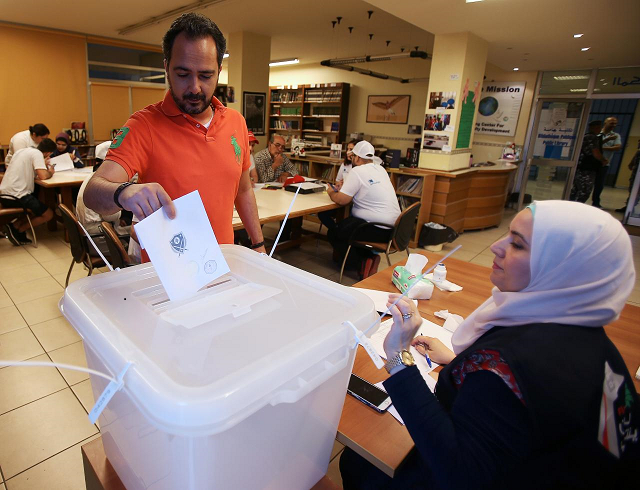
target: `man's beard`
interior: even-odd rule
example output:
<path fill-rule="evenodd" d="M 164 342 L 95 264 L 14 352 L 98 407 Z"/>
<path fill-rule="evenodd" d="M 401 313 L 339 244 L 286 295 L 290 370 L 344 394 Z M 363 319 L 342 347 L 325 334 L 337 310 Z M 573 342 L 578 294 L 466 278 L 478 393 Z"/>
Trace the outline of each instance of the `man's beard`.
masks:
<path fill-rule="evenodd" d="M 207 101 L 206 100 L 205 94 L 194 94 L 188 93 L 181 97 L 177 96 L 172 87 L 170 81 L 169 83 L 170 91 L 173 99 L 178 107 L 183 113 L 190 114 L 200 114 L 206 110 L 210 106 L 213 96 Z M 196 106 L 189 104 L 189 101 L 193 102 L 197 100 L 201 103 Z"/>

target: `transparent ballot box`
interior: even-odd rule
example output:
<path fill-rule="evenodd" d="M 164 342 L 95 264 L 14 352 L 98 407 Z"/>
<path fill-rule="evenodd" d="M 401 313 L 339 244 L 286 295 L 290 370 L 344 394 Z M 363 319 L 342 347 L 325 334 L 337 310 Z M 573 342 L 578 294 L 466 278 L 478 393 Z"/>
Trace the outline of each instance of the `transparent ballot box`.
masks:
<path fill-rule="evenodd" d="M 343 322 L 349 321 L 363 331 L 378 318 L 372 301 L 363 294 L 239 246 L 223 245 L 222 250 L 231 270 L 186 301 L 169 301 L 151 263 L 78 280 L 68 287 L 60 303 L 61 311 L 83 338 L 89 368 L 117 377 L 128 363 L 132 363 L 123 378 L 124 384 L 107 405 L 98 419 L 107 456 L 127 489 L 310 489 L 326 472 L 355 355 L 354 330 Z M 110 381 L 91 375 L 94 398 L 98 399 Z"/>

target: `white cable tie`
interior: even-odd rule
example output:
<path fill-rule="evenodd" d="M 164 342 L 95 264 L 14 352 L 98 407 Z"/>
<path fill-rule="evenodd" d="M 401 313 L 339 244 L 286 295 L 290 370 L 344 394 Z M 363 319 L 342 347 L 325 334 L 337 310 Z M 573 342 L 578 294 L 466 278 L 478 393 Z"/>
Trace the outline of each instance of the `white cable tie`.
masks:
<path fill-rule="evenodd" d="M 88 232 L 79 220 L 77 222 L 84 232 L 90 242 L 103 261 L 108 267 L 110 271 L 114 271 L 114 269 L 97 246 L 92 238 Z M 119 270 L 119 268 L 116 269 Z"/>
<path fill-rule="evenodd" d="M 381 357 L 378 353 L 368 337 L 361 331 L 350 321 L 346 321 L 342 323 L 350 326 L 353 330 L 356 343 L 354 345 L 352 349 L 356 349 L 357 345 L 361 345 L 365 350 L 372 360 L 378 369 L 383 368 L 385 364 Z"/>
<path fill-rule="evenodd" d="M 22 361 L 4 360 L 0 360 L 0 366 L 32 367 L 53 367 L 78 371 L 98 376 L 108 380 L 112 382 L 116 380 L 112 377 L 104 373 L 87 368 L 79 366 L 70 365 L 62 363 L 57 363 L 41 361 Z"/>
<path fill-rule="evenodd" d="M 285 226 L 289 215 L 298 194 L 302 186 L 298 185 L 294 196 L 287 211 L 282 224 L 275 241 L 270 253 L 268 257 L 272 257 L 278 243 L 281 235 Z"/>
<path fill-rule="evenodd" d="M 91 423 L 94 424 L 111 399 L 124 385 L 123 377 L 133 362 L 127 362 L 127 363 L 119 374 L 117 378 L 112 380 L 107 386 L 98 399 L 88 416 Z"/>

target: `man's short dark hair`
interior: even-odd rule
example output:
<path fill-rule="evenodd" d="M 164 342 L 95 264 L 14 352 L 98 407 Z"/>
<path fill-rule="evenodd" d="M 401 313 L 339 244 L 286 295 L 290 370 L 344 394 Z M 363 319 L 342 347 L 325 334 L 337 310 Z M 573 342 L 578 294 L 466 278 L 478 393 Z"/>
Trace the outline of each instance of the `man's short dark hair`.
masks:
<path fill-rule="evenodd" d="M 218 66 L 222 66 L 223 57 L 226 51 L 226 40 L 217 25 L 207 17 L 203 15 L 195 13 L 184 13 L 172 23 L 170 28 L 165 34 L 163 38 L 162 45 L 164 56 L 168 66 L 170 61 L 172 49 L 175 39 L 183 31 L 189 40 L 194 40 L 204 38 L 208 36 L 212 37 L 216 44 Z"/>
<path fill-rule="evenodd" d="M 589 122 L 588 127 L 591 128 L 595 127 L 596 126 L 601 126 L 603 125 L 603 121 L 599 120 L 596 120 Z"/>
<path fill-rule="evenodd" d="M 37 149 L 43 153 L 52 152 L 54 152 L 57 148 L 56 143 L 52 140 L 49 138 L 44 138 L 39 144 L 37 148 Z"/>
<path fill-rule="evenodd" d="M 38 123 L 32 126 L 29 126 L 29 130 L 31 134 L 34 134 L 39 137 L 48 135 L 50 132 L 48 128 L 43 124 L 42 123 Z"/>

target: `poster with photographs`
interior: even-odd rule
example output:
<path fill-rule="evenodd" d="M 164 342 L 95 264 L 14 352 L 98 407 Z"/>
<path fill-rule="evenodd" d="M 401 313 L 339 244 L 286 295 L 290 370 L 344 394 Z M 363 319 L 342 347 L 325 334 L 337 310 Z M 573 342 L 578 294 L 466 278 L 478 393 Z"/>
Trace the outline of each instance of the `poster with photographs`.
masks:
<path fill-rule="evenodd" d="M 442 151 L 444 146 L 449 144 L 449 136 L 439 135 L 425 132 L 423 135 L 422 148 L 424 150 L 433 150 Z"/>
<path fill-rule="evenodd" d="M 446 127 L 450 124 L 451 118 L 451 114 L 426 114 L 425 117 L 424 131 L 444 131 Z"/>
<path fill-rule="evenodd" d="M 410 95 L 369 95 L 368 100 L 366 122 L 371 123 L 387 123 L 406 124 L 408 120 L 409 107 L 411 98 Z"/>
<path fill-rule="evenodd" d="M 265 114 L 266 106 L 265 102 L 266 98 L 266 93 L 258 92 L 243 92 L 243 114 L 246 120 L 248 130 L 253 132 L 255 136 L 265 135 Z"/>
<path fill-rule="evenodd" d="M 439 108 L 448 109 L 454 109 L 456 100 L 456 92 L 431 92 L 429 98 L 429 109 L 435 109 Z"/>

